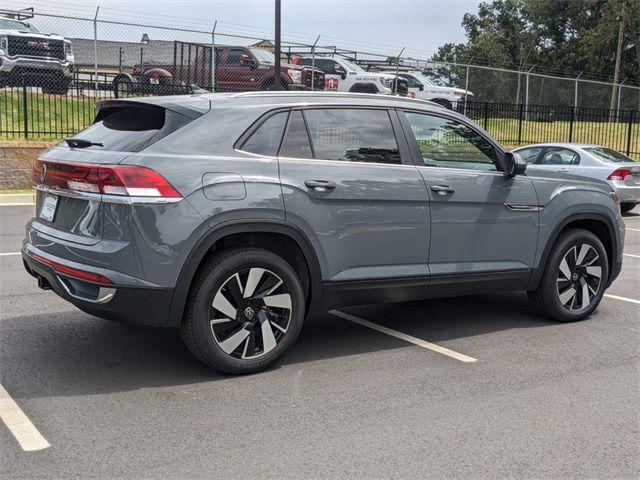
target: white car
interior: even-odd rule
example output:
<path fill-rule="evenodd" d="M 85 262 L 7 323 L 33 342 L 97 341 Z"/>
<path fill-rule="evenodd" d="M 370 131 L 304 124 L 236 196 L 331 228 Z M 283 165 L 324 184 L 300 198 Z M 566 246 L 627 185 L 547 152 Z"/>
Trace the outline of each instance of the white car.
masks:
<path fill-rule="evenodd" d="M 526 169 L 538 169 L 588 177 L 608 181 L 620 199 L 622 212 L 627 212 L 633 209 L 640 201 L 640 164 L 629 157 L 612 149 L 602 146 L 589 144 L 567 143 L 549 143 L 547 144 L 536 144 L 514 149 L 529 165 Z"/>
<path fill-rule="evenodd" d="M 474 96 L 472 92 L 459 88 L 439 86 L 418 71 L 403 72 L 398 75 L 408 81 L 408 96 L 414 98 L 431 101 L 439 104 L 449 109 L 459 111 L 464 104 L 465 100 L 470 102 L 474 101 Z"/>
<path fill-rule="evenodd" d="M 343 58 L 335 57 L 316 56 L 315 60 L 310 56 L 295 57 L 291 63 L 299 65 L 310 66 L 314 65 L 325 73 L 324 90 L 331 91 L 384 94 L 397 94 L 406 96 L 408 91 L 406 79 L 401 78 L 397 79 L 397 86 L 394 90 L 395 74 L 386 73 L 368 72 L 361 67 Z"/>

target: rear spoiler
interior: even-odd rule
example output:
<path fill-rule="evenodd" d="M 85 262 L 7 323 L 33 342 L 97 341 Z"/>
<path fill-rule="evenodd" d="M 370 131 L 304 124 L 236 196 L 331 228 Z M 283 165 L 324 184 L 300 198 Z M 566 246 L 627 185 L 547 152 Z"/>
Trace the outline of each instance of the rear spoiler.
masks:
<path fill-rule="evenodd" d="M 162 108 L 185 116 L 192 119 L 198 118 L 209 111 L 211 108 L 211 104 L 210 100 L 200 97 L 186 97 L 193 101 L 186 101 L 174 102 L 167 100 L 157 100 L 163 97 L 153 97 L 145 101 L 124 99 L 100 100 L 96 102 L 96 108 L 99 116 L 101 110 L 112 108 L 118 108 L 132 106 L 138 106 L 144 108 Z"/>

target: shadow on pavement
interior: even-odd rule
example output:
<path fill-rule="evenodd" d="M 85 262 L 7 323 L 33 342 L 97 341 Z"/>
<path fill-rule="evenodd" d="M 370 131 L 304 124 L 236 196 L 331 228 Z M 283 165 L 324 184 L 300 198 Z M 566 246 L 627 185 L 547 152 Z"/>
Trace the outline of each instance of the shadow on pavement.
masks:
<path fill-rule="evenodd" d="M 183 345 L 176 329 L 151 328 L 105 321 L 74 310 L 60 314 L 29 316 L 6 319 L 2 322 L 2 375 L 4 384 L 16 398 L 81 395 L 135 390 L 150 387 L 163 387 L 223 380 L 234 381 L 234 377 L 219 374 L 196 361 Z M 554 324 L 538 317 L 531 312 L 523 295 L 495 295 L 429 301 L 403 304 L 358 307 L 344 310 L 362 318 L 379 323 L 432 342 L 448 340 L 510 329 L 540 327 Z M 279 365 L 283 366 L 384 350 L 411 347 L 407 343 L 328 314 L 314 315 L 308 319 L 298 342 Z"/>

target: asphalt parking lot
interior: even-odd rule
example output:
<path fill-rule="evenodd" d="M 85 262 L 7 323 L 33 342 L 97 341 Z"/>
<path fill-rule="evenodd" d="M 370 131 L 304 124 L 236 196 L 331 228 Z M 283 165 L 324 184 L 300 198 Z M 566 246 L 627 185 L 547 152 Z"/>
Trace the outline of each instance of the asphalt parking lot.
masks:
<path fill-rule="evenodd" d="M 19 254 L 25 221 L 31 216 L 33 206 L 0 206 L 0 368 L 3 417 L 23 412 L 23 423 L 0 427 L 0 475 L 4 478 L 450 478 L 479 479 L 512 478 L 639 478 L 640 466 L 640 206 L 628 216 L 624 269 L 593 317 L 583 323 L 557 324 L 538 317 L 530 311 L 524 295 L 510 294 L 459 298 L 407 304 L 367 306 L 314 316 L 307 321 L 298 343 L 277 367 L 255 376 L 228 377 L 212 372 L 189 355 L 176 331 L 119 324 L 85 315 L 50 292 L 41 291 L 23 269 Z M 14 437 L 13 429 L 22 431 L 24 446 Z"/>

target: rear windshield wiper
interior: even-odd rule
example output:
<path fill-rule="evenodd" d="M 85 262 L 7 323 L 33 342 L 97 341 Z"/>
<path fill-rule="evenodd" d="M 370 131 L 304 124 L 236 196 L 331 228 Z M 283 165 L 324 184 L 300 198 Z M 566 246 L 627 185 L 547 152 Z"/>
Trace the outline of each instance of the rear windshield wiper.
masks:
<path fill-rule="evenodd" d="M 74 148 L 84 148 L 92 146 L 96 146 L 103 147 L 103 143 L 92 142 L 87 140 L 80 139 L 68 138 L 69 139 L 65 139 L 65 141 L 68 145 L 69 147 Z"/>

